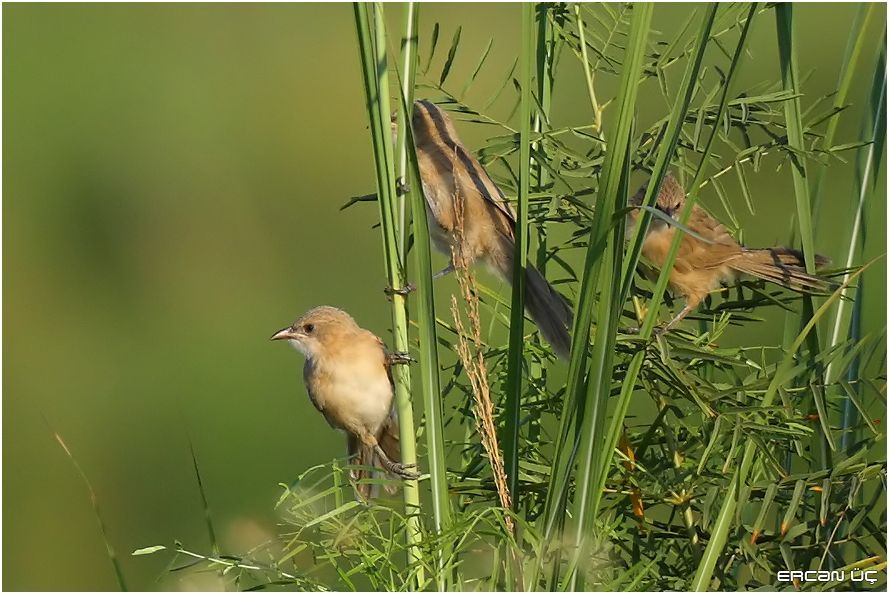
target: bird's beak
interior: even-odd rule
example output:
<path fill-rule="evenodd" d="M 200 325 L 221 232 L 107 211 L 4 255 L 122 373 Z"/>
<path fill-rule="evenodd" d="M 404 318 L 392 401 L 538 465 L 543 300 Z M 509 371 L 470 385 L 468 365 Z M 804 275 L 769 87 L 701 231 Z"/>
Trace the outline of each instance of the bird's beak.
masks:
<path fill-rule="evenodd" d="M 292 327 L 287 327 L 281 330 L 280 330 L 271 336 L 270 340 L 287 340 L 296 338 L 295 333 Z"/>

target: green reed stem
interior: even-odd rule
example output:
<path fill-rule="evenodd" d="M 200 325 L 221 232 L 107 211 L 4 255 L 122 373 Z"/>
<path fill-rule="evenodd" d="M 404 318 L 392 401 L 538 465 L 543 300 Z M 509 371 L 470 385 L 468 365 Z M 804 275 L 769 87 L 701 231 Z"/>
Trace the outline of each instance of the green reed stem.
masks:
<path fill-rule="evenodd" d="M 398 226 L 395 214 L 397 198 L 388 91 L 389 85 L 385 39 L 385 25 L 381 5 L 354 3 L 354 9 L 365 92 L 366 105 L 371 127 L 383 247 L 387 278 L 391 288 L 397 290 L 405 287 L 405 274 L 397 239 Z M 400 426 L 400 442 L 402 462 L 406 464 L 417 464 L 416 438 L 410 392 L 410 372 L 407 366 L 400 365 L 393 368 L 392 373 L 395 386 L 395 397 Z M 408 563 L 421 565 L 422 561 L 419 489 L 416 481 L 405 481 L 403 491 L 408 523 L 407 537 Z M 408 323 L 405 296 L 396 294 L 392 298 L 391 312 L 393 324 L 394 349 L 400 352 L 408 352 Z M 422 576 L 418 574 L 418 582 L 422 583 Z"/>
<path fill-rule="evenodd" d="M 519 156 L 519 186 L 514 237 L 515 241 L 507 375 L 506 380 L 505 431 L 503 439 L 504 461 L 509 491 L 512 495 L 513 509 L 518 505 L 518 474 L 519 429 L 521 421 L 521 397 L 523 385 L 524 347 L 524 321 L 525 275 L 529 239 L 528 218 L 528 201 L 531 167 L 530 161 L 532 58 L 534 51 L 533 4 L 526 3 L 522 5 L 522 41 L 519 75 L 521 88 Z"/>

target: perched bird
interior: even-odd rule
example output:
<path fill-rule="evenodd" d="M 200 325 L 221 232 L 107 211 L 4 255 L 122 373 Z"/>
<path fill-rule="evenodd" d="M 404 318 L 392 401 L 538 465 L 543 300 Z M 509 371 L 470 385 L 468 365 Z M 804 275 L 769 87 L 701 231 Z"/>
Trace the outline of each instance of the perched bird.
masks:
<path fill-rule="evenodd" d="M 393 384 L 390 371 L 391 365 L 406 362 L 406 356 L 387 353 L 382 340 L 369 331 L 361 328 L 349 314 L 335 307 L 321 306 L 310 310 L 291 325 L 275 333 L 271 340 L 286 340 L 305 356 L 304 379 L 310 399 L 332 427 L 346 431 L 348 452 L 356 465 L 379 467 L 403 479 L 415 479 L 419 476 L 400 462 L 398 418 L 393 407 Z M 372 496 L 372 484 L 358 482 L 354 487 L 364 499 Z M 372 474 L 366 470 L 356 470 L 351 475 L 355 482 Z"/>
<path fill-rule="evenodd" d="M 802 252 L 786 247 L 763 248 L 747 248 L 740 245 L 729 233 L 725 227 L 701 208 L 694 204 L 687 227 L 706 241 L 683 232 L 678 252 L 670 276 L 670 286 L 685 298 L 687 304 L 660 332 L 667 332 L 698 306 L 707 294 L 724 283 L 731 282 L 742 273 L 772 282 L 797 292 L 808 293 L 824 292 L 830 285 L 826 280 L 807 273 Z M 655 266 L 662 267 L 678 229 L 662 220 L 652 220 L 642 246 L 642 252 Z M 663 180 L 655 207 L 672 218 L 678 217 L 686 204 L 686 193 L 676 178 L 669 174 Z M 630 200 L 630 206 L 640 206 L 647 190 L 647 181 Z M 820 267 L 830 262 L 826 257 L 815 255 L 816 266 Z M 629 216 L 632 223 L 637 222 L 641 209 L 632 209 Z"/>
<path fill-rule="evenodd" d="M 511 283 L 513 274 L 515 213 L 509 202 L 478 161 L 460 140 L 449 116 L 431 101 L 419 100 L 414 103 L 412 119 L 413 136 L 426 203 L 432 242 L 437 249 L 451 258 L 449 266 L 435 277 L 454 271 L 454 253 L 468 265 L 480 259 L 500 278 Z M 570 307 L 561 296 L 529 262 L 525 270 L 525 308 L 557 355 L 567 359 L 570 348 L 569 328 L 573 317 Z M 393 118 L 393 135 L 398 131 Z"/>

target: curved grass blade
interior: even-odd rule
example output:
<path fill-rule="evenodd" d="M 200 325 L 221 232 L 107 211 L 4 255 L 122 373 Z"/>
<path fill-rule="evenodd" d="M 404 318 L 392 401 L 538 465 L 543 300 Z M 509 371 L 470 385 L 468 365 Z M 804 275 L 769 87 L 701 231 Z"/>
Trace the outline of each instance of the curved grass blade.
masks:
<path fill-rule="evenodd" d="M 121 564 L 111 543 L 108 535 L 107 528 L 98 500 L 98 498 L 86 474 L 59 433 L 55 431 L 49 424 L 48 420 L 44 416 L 44 421 L 49 429 L 52 433 L 54 438 L 69 459 L 85 485 L 89 494 L 91 506 L 93 510 L 106 551 L 112 566 L 117 583 L 121 591 L 128 591 Z"/>
<path fill-rule="evenodd" d="M 834 148 L 834 140 L 842 115 L 838 112 L 845 107 L 854 74 L 857 69 L 862 58 L 862 49 L 867 38 L 865 34 L 870 23 L 877 9 L 877 4 L 862 3 L 852 25 L 846 50 L 842 61 L 837 90 L 834 96 L 833 107 L 838 113 L 833 117 L 829 118 L 821 145 L 821 149 L 828 150 Z M 821 167 L 815 180 L 812 209 L 817 231 L 818 217 L 820 210 L 821 198 L 827 171 L 826 167 Z"/>
<path fill-rule="evenodd" d="M 854 261 L 863 248 L 864 232 L 864 211 L 866 206 L 877 198 L 876 178 L 882 158 L 882 148 L 885 142 L 886 124 L 885 118 L 886 104 L 886 80 L 885 69 L 878 69 L 873 88 L 878 89 L 878 97 L 870 115 L 873 125 L 870 135 L 871 142 L 867 148 L 862 171 L 858 181 L 858 197 L 849 241 L 845 248 L 845 253 L 842 265 L 848 271 L 853 267 Z M 851 303 L 845 298 L 839 302 L 826 347 L 829 349 L 837 344 L 849 323 L 847 311 Z M 825 376 L 828 383 L 836 379 L 831 375 L 832 368 L 828 366 Z"/>

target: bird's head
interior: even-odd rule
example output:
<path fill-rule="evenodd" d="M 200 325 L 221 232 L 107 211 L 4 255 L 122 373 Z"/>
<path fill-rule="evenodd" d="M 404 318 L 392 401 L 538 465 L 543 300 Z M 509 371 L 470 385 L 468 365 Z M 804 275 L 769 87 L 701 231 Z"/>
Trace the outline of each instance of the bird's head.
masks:
<path fill-rule="evenodd" d="M 272 335 L 271 340 L 286 340 L 309 359 L 319 356 L 324 350 L 326 344 L 335 343 L 341 336 L 357 329 L 357 324 L 351 316 L 338 308 L 327 306 L 319 306 L 308 311 L 290 326 L 282 329 Z"/>
<path fill-rule="evenodd" d="M 675 217 L 681 210 L 685 203 L 686 194 L 682 186 L 673 175 L 668 173 L 663 179 L 655 205 L 656 208 L 671 217 Z M 629 206 L 634 207 L 642 206 L 649 184 L 647 180 L 629 200 Z M 630 218 L 633 220 L 637 219 L 641 211 L 637 208 L 630 211 Z"/>
<path fill-rule="evenodd" d="M 686 194 L 684 189 L 675 177 L 671 174 L 667 174 L 664 178 L 656 202 L 656 207 L 663 212 L 668 215 L 675 218 L 680 212 L 685 203 Z"/>

